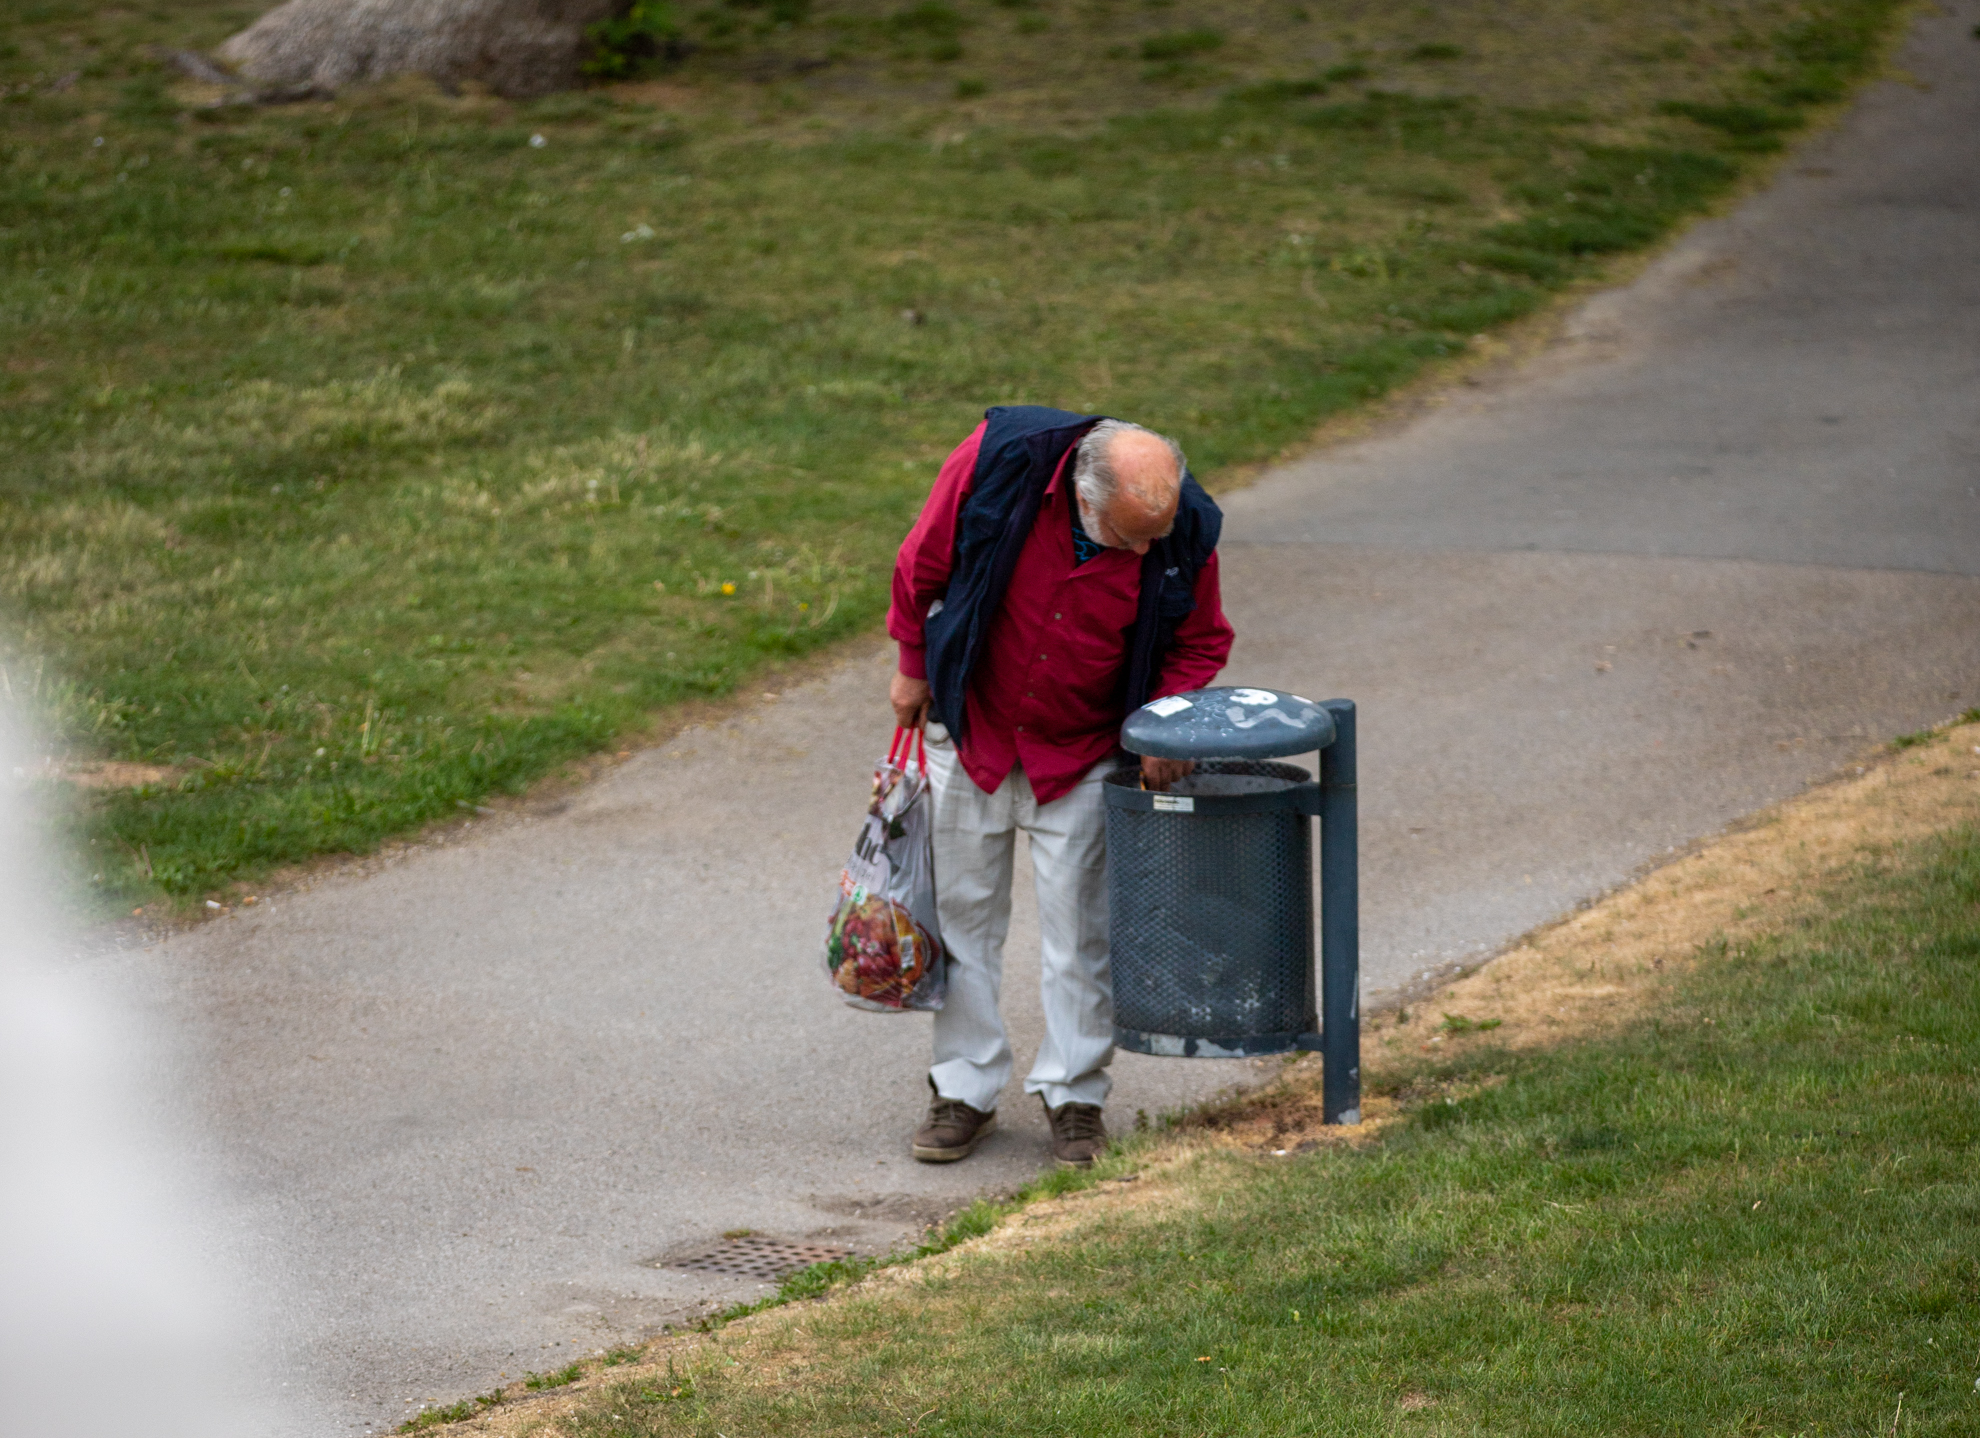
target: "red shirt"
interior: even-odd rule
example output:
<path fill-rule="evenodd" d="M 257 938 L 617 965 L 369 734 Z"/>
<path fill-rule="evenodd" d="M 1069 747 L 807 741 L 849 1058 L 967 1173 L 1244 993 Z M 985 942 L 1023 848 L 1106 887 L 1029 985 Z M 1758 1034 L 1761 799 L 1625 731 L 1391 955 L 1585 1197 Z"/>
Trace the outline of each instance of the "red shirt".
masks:
<path fill-rule="evenodd" d="M 1066 794 L 1084 773 L 1118 747 L 1123 719 L 1120 692 L 1138 606 L 1142 557 L 1128 550 L 1107 549 L 1081 566 L 1073 564 L 1071 448 L 1046 489 L 1036 523 L 1021 553 L 1001 606 L 992 621 L 965 700 L 967 727 L 958 744 L 959 759 L 979 789 L 994 793 L 1015 764 L 1021 764 L 1040 803 Z M 926 678 L 924 623 L 929 606 L 945 593 L 953 561 L 956 520 L 972 482 L 984 426 L 980 426 L 945 462 L 918 519 L 901 547 L 894 574 L 888 631 L 900 645 L 900 673 Z M 1217 556 L 1213 553 L 1196 578 L 1196 609 L 1177 629 L 1150 698 L 1202 688 L 1224 667 L 1235 635 L 1221 608 Z"/>

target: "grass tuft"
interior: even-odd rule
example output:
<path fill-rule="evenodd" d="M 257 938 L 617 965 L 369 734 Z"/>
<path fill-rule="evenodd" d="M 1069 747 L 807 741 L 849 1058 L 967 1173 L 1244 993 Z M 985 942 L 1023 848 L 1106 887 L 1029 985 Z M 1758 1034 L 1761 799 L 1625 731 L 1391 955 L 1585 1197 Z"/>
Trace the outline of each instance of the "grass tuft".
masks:
<path fill-rule="evenodd" d="M 1328 86 L 1325 81 L 1317 79 L 1274 79 L 1238 87 L 1230 93 L 1233 100 L 1274 104 L 1321 96 L 1327 93 Z"/>
<path fill-rule="evenodd" d="M 1143 40 L 1140 46 L 1141 59 L 1153 61 L 1166 61 L 1187 59 L 1214 51 L 1222 47 L 1225 38 L 1221 32 L 1207 27 L 1152 36 Z"/>
<path fill-rule="evenodd" d="M 1664 101 L 1659 107 L 1661 113 L 1689 119 L 1721 133 L 1736 147 L 1752 150 L 1779 149 L 1779 133 L 1799 127 L 1803 119 L 1792 110 L 1744 102 L 1732 102 L 1712 104 L 1686 101 Z"/>
<path fill-rule="evenodd" d="M 394 1431 L 400 1433 L 417 1433 L 428 1429 L 462 1422 L 504 1402 L 506 1396 L 503 1390 L 497 1389 L 488 1393 L 462 1400 L 453 1404 L 424 1409 L 413 1417 L 400 1424 Z"/>

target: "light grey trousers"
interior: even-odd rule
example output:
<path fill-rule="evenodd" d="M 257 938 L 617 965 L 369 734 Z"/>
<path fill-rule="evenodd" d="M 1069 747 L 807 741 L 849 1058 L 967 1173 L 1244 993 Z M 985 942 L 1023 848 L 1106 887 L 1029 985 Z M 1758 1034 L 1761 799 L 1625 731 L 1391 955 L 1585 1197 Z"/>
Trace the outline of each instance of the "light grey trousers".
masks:
<path fill-rule="evenodd" d="M 1103 1104 L 1111 1084 L 1106 1068 L 1113 1055 L 1103 781 L 1112 761 L 1102 761 L 1070 791 L 1050 803 L 1038 804 L 1027 776 L 1016 766 L 993 795 L 982 792 L 962 768 L 952 743 L 930 739 L 927 746 L 934 801 L 934 851 L 939 917 L 950 960 L 946 1005 L 934 1015 L 932 1077 L 941 1096 L 990 1111 L 1013 1073 L 1013 1055 L 999 1007 L 1004 947 L 1009 925 L 1016 832 L 1029 834 L 1041 931 L 1041 992 L 1046 1034 L 1024 1088 L 1055 1108 L 1067 1102 Z"/>

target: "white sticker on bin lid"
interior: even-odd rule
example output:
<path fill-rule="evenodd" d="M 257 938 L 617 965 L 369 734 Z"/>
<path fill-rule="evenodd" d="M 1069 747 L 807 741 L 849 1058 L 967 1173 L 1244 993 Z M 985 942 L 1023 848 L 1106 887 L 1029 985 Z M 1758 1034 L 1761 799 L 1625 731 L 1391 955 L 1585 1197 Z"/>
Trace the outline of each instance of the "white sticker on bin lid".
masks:
<path fill-rule="evenodd" d="M 1180 696 L 1168 696 L 1149 703 L 1142 707 L 1160 717 L 1167 717 L 1193 707 L 1192 702 Z"/>
<path fill-rule="evenodd" d="M 1250 688 L 1242 688 L 1233 691 L 1231 697 L 1238 704 L 1255 707 L 1271 705 L 1279 702 L 1279 696 L 1272 691 Z"/>
<path fill-rule="evenodd" d="M 1154 810 L 1162 812 L 1174 812 L 1193 813 L 1194 809 L 1193 797 L 1161 793 L 1154 793 L 1151 797 Z"/>

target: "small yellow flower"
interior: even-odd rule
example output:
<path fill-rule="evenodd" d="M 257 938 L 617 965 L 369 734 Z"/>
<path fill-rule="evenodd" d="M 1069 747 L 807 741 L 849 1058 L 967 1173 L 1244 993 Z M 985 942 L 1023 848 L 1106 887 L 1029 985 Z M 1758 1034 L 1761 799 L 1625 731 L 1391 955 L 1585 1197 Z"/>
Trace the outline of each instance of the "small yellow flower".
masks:
<path fill-rule="evenodd" d="M 798 607 L 800 611 L 808 611 L 810 607 L 809 602 L 800 602 Z"/>
<path fill-rule="evenodd" d="M 736 591 L 736 585 L 732 582 L 724 582 L 721 586 L 721 593 L 726 596 L 733 595 Z"/>

